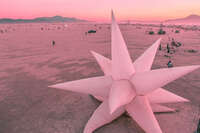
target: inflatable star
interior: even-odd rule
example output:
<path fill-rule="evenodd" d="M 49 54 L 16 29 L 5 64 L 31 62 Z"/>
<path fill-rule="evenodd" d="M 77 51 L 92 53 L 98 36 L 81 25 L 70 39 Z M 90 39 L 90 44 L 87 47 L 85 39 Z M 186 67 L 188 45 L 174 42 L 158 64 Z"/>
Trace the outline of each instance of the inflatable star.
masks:
<path fill-rule="evenodd" d="M 112 121 L 118 117 L 126 111 L 138 124 L 146 133 L 162 133 L 159 125 L 154 115 L 154 112 L 173 112 L 174 110 L 170 108 L 160 105 L 162 103 L 183 102 L 187 102 L 188 100 L 172 93 L 161 88 L 162 87 L 172 81 L 200 67 L 196 65 L 192 66 L 180 67 L 169 68 L 154 70 L 150 70 L 158 47 L 161 39 L 158 40 L 149 48 L 133 63 L 130 57 L 124 40 L 117 23 L 112 12 L 112 32 L 111 34 L 112 38 L 111 43 L 112 51 L 112 60 L 109 59 L 99 54 L 92 52 L 97 61 L 101 68 L 104 73 L 104 76 L 97 77 L 62 83 L 51 86 L 50 87 L 67 90 L 75 92 L 90 94 L 97 98 L 98 100 L 102 101 L 101 105 L 96 109 L 87 124 L 84 130 L 84 133 L 92 133 L 96 129 Z"/>

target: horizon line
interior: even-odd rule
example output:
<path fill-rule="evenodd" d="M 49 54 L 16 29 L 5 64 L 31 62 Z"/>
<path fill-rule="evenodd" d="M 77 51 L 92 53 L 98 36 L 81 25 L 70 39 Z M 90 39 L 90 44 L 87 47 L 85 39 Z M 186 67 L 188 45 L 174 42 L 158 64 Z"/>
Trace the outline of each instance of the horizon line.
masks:
<path fill-rule="evenodd" d="M 0 17 L 0 19 L 11 19 L 15 20 L 20 19 L 30 20 L 38 18 L 49 17 L 54 17 L 58 16 L 66 18 L 72 18 L 81 20 L 92 21 L 109 21 L 110 18 L 97 18 L 81 17 L 80 18 L 78 17 L 63 16 L 61 15 L 47 15 L 45 16 L 29 17 L 23 17 L 25 18 L 19 17 Z M 194 15 L 200 16 L 199 14 L 189 14 L 191 15 L 187 15 L 183 17 L 164 17 L 166 18 L 162 17 L 164 18 L 160 17 L 139 17 L 141 18 L 135 17 L 135 20 L 133 17 L 129 18 L 118 18 L 118 21 L 148 21 L 163 22 L 168 20 L 175 19 L 185 18 L 189 16 Z"/>

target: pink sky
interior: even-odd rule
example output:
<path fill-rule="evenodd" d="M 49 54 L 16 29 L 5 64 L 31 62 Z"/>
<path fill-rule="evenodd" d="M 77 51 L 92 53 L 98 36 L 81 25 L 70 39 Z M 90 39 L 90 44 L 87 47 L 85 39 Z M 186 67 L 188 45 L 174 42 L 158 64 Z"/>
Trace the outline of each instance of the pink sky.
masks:
<path fill-rule="evenodd" d="M 133 19 L 142 20 L 162 20 L 170 18 L 175 18 L 184 17 L 191 14 L 195 14 L 200 15 L 200 0 L 0 0 L 0 18 L 31 18 L 45 16 L 52 16 L 59 15 L 67 17 L 74 17 L 83 19 L 96 20 L 106 20 L 110 19 L 110 9 L 113 8 L 115 12 L 117 18 L 121 20 Z"/>

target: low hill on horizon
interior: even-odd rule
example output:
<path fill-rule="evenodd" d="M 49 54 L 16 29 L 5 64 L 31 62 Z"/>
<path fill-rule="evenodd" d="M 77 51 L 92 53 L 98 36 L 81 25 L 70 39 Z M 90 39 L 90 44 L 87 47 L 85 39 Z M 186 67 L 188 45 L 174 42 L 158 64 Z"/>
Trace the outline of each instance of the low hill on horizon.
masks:
<path fill-rule="evenodd" d="M 191 15 L 190 15 L 184 18 L 172 19 L 170 19 L 163 22 L 165 23 L 173 23 L 188 24 L 200 24 L 200 16 L 198 15 L 193 14 Z"/>
<path fill-rule="evenodd" d="M 43 22 L 88 22 L 85 20 L 81 20 L 81 19 L 66 17 L 58 16 L 54 16 L 52 17 L 39 17 L 32 19 L 20 19 L 4 18 L 0 18 L 0 23 L 33 23 L 38 22 L 36 23 Z"/>

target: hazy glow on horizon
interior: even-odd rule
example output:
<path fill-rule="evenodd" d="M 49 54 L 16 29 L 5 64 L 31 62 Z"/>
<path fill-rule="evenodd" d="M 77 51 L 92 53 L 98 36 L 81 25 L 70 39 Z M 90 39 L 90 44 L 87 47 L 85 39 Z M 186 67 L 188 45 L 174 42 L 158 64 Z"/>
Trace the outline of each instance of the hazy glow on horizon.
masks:
<path fill-rule="evenodd" d="M 195 14 L 200 15 L 200 0 L 165 0 L 167 1 L 159 0 L 102 0 L 0 0 L 0 18 L 32 18 L 44 16 L 52 16 L 59 15 L 67 17 L 74 17 L 83 19 L 94 20 L 106 20 L 110 19 L 110 11 L 112 7 L 114 9 L 117 18 L 123 20 L 128 20 L 126 19 L 132 20 L 136 19 L 137 20 L 162 20 L 172 18 L 176 18 L 183 17 L 187 16 L 191 14 Z"/>

